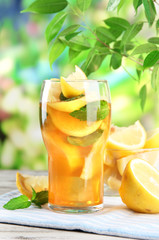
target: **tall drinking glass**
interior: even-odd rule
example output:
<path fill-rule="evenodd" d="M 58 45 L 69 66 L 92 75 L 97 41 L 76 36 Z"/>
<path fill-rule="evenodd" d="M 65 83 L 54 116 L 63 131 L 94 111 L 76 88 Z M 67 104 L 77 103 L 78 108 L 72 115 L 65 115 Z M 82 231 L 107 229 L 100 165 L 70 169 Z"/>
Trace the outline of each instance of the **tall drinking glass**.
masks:
<path fill-rule="evenodd" d="M 41 129 L 43 138 L 48 154 L 49 191 L 49 207 L 55 211 L 76 213 L 81 212 L 93 212 L 103 208 L 103 165 L 106 141 L 109 134 L 111 109 L 109 88 L 106 80 L 82 80 L 76 81 L 76 85 L 82 86 L 83 92 L 78 96 L 67 98 L 62 94 L 61 84 L 59 80 L 44 80 L 41 92 L 40 111 Z M 73 81 L 69 81 L 68 84 L 73 85 Z"/>

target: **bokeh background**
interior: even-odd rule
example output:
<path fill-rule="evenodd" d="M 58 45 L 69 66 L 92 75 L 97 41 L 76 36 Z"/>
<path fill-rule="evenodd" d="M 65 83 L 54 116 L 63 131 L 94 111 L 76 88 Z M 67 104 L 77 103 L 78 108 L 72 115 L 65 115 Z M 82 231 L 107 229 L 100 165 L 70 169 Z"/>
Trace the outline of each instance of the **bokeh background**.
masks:
<path fill-rule="evenodd" d="M 41 85 L 43 80 L 55 77 L 66 76 L 72 71 L 75 64 L 78 65 L 87 52 L 81 54 L 71 62 L 68 60 L 68 52 L 67 48 L 60 57 L 53 65 L 53 71 L 50 70 L 48 59 L 48 48 L 44 36 L 46 26 L 53 16 L 51 15 L 42 15 L 26 13 L 22 14 L 19 12 L 30 4 L 33 0 L 0 0 L 0 122 L 0 169 L 30 169 L 43 170 L 47 169 L 47 154 L 42 140 L 39 123 L 39 102 Z M 88 77 L 94 79 L 107 79 L 111 90 L 112 106 L 112 123 L 121 126 L 127 126 L 139 119 L 147 129 L 159 127 L 159 110 L 158 97 L 148 83 L 148 95 L 144 111 L 141 110 L 138 94 L 140 89 L 144 83 L 150 81 L 149 71 L 145 71 L 140 81 L 136 81 L 137 77 L 134 69 L 135 63 L 127 60 L 123 63 L 127 70 L 126 72 L 122 67 L 115 71 L 110 69 L 108 58 L 106 58 L 99 70 Z M 87 16 L 87 21 L 91 20 L 91 24 L 95 24 L 101 20 L 114 15 L 115 14 L 106 12 L 107 1 L 103 1 L 93 0 L 94 4 L 99 8 L 94 7 L 89 9 Z M 126 1 L 124 8 L 120 11 L 119 16 L 124 17 L 131 22 L 133 22 L 135 13 L 131 5 L 131 1 Z M 148 37 L 155 36 L 155 28 L 150 28 L 145 24 L 142 33 L 138 38 L 138 43 L 144 43 Z M 144 18 L 144 13 L 140 10 L 136 17 L 139 20 Z M 71 18 L 67 24 L 73 23 L 74 19 Z M 136 76 L 134 80 L 130 75 Z"/>

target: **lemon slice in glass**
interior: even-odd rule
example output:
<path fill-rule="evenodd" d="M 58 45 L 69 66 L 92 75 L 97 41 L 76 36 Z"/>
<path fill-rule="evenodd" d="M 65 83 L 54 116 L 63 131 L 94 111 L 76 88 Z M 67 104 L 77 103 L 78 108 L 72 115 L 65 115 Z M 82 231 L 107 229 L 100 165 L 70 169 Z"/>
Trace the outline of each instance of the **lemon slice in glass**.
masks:
<path fill-rule="evenodd" d="M 61 86 L 62 92 L 65 97 L 69 98 L 81 95 L 84 91 L 84 86 L 82 81 L 79 80 L 87 80 L 87 78 L 84 72 L 77 66 L 75 66 L 75 72 L 71 73 L 67 78 L 61 77 Z"/>

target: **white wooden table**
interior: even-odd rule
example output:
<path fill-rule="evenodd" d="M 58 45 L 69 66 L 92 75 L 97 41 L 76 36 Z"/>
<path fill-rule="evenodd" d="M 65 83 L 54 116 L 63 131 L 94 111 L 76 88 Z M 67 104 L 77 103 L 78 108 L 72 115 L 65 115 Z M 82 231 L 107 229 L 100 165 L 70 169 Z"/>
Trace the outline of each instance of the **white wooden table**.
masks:
<path fill-rule="evenodd" d="M 114 240 L 118 239 L 121 240 L 125 240 L 129 238 L 124 238 L 109 236 L 93 234 L 86 233 L 78 231 L 73 231 L 57 230 L 44 228 L 20 226 L 11 224 L 0 224 L 0 240 L 10 240 L 14 239 L 23 240 L 39 240 L 43 239 L 45 240 L 49 239 L 60 240 L 80 240 L 78 239 L 85 240 L 98 240 L 96 239 L 103 240 Z M 0 195 L 16 189 L 16 170 L 0 170 Z M 47 174 L 46 172 L 24 171 L 22 172 L 26 174 L 31 174 L 38 175 Z"/>

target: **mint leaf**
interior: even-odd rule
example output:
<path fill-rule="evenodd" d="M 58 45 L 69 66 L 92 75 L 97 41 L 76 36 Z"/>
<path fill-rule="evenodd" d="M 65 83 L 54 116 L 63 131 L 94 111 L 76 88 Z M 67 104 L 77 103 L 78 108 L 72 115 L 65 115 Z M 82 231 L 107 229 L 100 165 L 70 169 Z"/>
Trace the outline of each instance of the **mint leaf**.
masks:
<path fill-rule="evenodd" d="M 143 69 L 148 68 L 149 68 L 153 66 L 159 59 L 159 51 L 153 51 L 149 53 L 144 60 L 143 67 L 145 68 Z"/>
<path fill-rule="evenodd" d="M 71 116 L 78 119 L 82 121 L 89 121 L 87 122 L 102 120 L 106 118 L 106 117 L 109 113 L 109 107 L 107 102 L 103 100 L 99 101 L 93 102 L 91 102 L 86 105 L 78 110 L 76 110 L 70 113 Z"/>
<path fill-rule="evenodd" d="M 147 90 L 146 85 L 143 85 L 141 89 L 140 90 L 139 95 L 141 103 L 140 101 L 140 104 L 143 111 L 144 109 L 144 107 L 146 102 Z"/>
<path fill-rule="evenodd" d="M 31 201 L 33 201 L 36 197 L 36 193 L 34 189 L 32 187 L 32 196 Z"/>
<path fill-rule="evenodd" d="M 48 203 L 48 191 L 40 191 L 42 192 L 38 192 L 37 191 L 36 196 L 34 200 L 32 200 L 32 204 L 33 203 L 38 206 L 41 207 L 41 205 L 46 204 L 44 203 Z"/>
<path fill-rule="evenodd" d="M 31 205 L 31 201 L 29 201 L 29 198 L 27 196 L 23 195 L 20 196 L 15 198 L 14 198 L 9 201 L 3 206 L 4 208 L 9 210 L 22 209 L 27 208 Z"/>
<path fill-rule="evenodd" d="M 73 145 L 85 147 L 93 144 L 102 136 L 103 132 L 103 130 L 101 129 L 96 130 L 98 131 L 93 132 L 93 133 L 83 137 L 80 137 L 68 136 L 67 139 L 68 142 Z"/>
<path fill-rule="evenodd" d="M 50 51 L 49 56 L 50 67 L 52 68 L 52 65 L 55 60 L 60 56 L 65 49 L 66 47 L 65 43 L 64 43 L 59 39 L 57 38 L 53 44 Z"/>
<path fill-rule="evenodd" d="M 152 51 L 157 50 L 157 46 L 155 44 L 151 43 L 144 43 L 146 44 L 142 44 L 136 47 L 131 54 L 132 55 L 140 54 L 144 53 L 148 53 Z M 150 42 L 149 39 L 148 41 Z"/>
<path fill-rule="evenodd" d="M 84 94 L 82 94 L 78 96 L 70 98 L 66 98 L 61 91 L 60 97 L 59 97 L 61 101 L 70 101 L 78 99 L 84 96 Z"/>
<path fill-rule="evenodd" d="M 89 7 L 92 1 L 93 0 L 77 0 L 77 5 L 79 9 L 83 12 L 87 10 Z"/>

